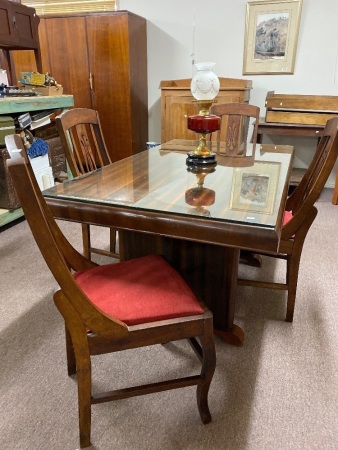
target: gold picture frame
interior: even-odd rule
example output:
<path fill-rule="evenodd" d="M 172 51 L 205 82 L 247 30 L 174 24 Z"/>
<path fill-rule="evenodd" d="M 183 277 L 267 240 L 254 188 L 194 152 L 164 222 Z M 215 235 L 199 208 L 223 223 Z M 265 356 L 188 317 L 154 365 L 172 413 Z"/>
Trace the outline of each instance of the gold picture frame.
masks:
<path fill-rule="evenodd" d="M 272 162 L 257 162 L 252 167 L 242 168 L 235 168 L 234 171 L 231 196 L 230 209 L 241 211 L 255 212 L 263 214 L 273 214 L 276 194 L 279 179 L 280 167 L 280 163 Z"/>
<path fill-rule="evenodd" d="M 264 74 L 293 74 L 294 70 L 302 4 L 302 0 L 269 0 L 265 1 L 255 1 L 247 3 L 246 14 L 246 24 L 243 67 L 243 75 Z"/>

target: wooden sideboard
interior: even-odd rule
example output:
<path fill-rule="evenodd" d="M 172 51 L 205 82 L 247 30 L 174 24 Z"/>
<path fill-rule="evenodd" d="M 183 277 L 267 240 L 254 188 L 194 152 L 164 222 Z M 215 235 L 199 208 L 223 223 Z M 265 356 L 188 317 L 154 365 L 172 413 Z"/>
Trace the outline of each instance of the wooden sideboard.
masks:
<path fill-rule="evenodd" d="M 161 94 L 161 142 L 167 142 L 173 139 L 186 139 L 191 140 L 196 139 L 196 133 L 187 129 L 187 116 L 199 113 L 196 106 L 192 101 L 193 99 L 190 89 L 191 79 L 181 79 L 179 80 L 162 81 L 160 84 Z M 252 81 L 243 79 L 219 78 L 220 82 L 220 90 L 216 99 L 218 103 L 249 103 L 250 91 L 252 88 Z"/>

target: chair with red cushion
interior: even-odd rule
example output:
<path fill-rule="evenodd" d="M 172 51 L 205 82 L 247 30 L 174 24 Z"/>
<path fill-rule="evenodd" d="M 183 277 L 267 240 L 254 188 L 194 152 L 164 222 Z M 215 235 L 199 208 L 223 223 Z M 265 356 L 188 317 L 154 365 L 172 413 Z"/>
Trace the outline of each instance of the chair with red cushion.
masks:
<path fill-rule="evenodd" d="M 92 109 L 80 108 L 75 108 L 65 111 L 56 118 L 56 123 L 68 165 L 73 177 L 77 177 L 98 169 L 112 162 L 106 147 L 99 118 L 98 112 Z M 106 250 L 92 246 L 90 225 L 82 223 L 82 233 L 84 254 L 87 258 L 91 258 L 92 253 L 118 258 L 117 245 L 117 231 L 114 227 L 110 228 L 110 250 Z"/>
<path fill-rule="evenodd" d="M 338 156 L 338 116 L 329 120 L 326 125 L 312 161 L 300 183 L 287 200 L 282 229 L 279 249 L 278 253 L 259 253 L 267 256 L 286 260 L 287 264 L 286 275 L 286 283 L 280 283 L 268 282 L 257 280 L 239 279 L 237 284 L 242 285 L 265 288 L 269 288 L 287 290 L 287 306 L 286 321 L 292 322 L 294 313 L 299 269 L 302 250 L 306 236 L 317 214 L 317 210 L 314 204 L 318 198 L 333 168 Z"/>
<path fill-rule="evenodd" d="M 23 210 L 37 244 L 58 285 L 58 289 L 54 295 L 54 301 L 65 322 L 68 375 L 77 374 L 80 441 L 81 448 L 90 446 L 91 420 L 91 405 L 123 398 L 190 386 L 197 385 L 197 403 L 202 422 L 206 424 L 212 420 L 208 406 L 208 393 L 215 369 L 215 348 L 214 344 L 212 314 L 197 298 L 179 274 L 159 255 L 151 255 L 112 264 L 99 266 L 76 251 L 64 236 L 51 214 L 38 186 L 29 162 L 17 153 L 7 163 Z M 187 338 L 201 363 L 201 371 L 194 375 L 101 393 L 92 393 L 91 356 L 175 341 Z"/>

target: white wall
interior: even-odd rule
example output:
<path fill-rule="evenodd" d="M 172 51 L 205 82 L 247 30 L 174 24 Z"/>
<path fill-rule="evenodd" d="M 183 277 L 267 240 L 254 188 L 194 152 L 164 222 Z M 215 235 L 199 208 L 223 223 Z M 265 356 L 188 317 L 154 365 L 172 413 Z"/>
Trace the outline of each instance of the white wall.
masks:
<path fill-rule="evenodd" d="M 338 0 L 303 0 L 298 44 L 294 75 L 242 75 L 246 6 L 248 0 L 120 0 L 120 9 L 131 11 L 147 19 L 148 39 L 149 139 L 160 142 L 161 119 L 160 114 L 160 92 L 159 85 L 161 80 L 191 78 L 195 72 L 191 61 L 215 61 L 215 71 L 219 77 L 246 78 L 254 80 L 249 102 L 261 107 L 261 116 L 265 115 L 264 102 L 268 91 L 289 94 L 338 95 Z M 295 167 L 305 167 L 311 159 L 315 145 L 315 139 L 295 138 L 293 142 L 285 138 L 275 137 L 273 142 L 293 144 L 296 149 Z M 333 187 L 338 163 L 331 175 L 327 185 Z"/>

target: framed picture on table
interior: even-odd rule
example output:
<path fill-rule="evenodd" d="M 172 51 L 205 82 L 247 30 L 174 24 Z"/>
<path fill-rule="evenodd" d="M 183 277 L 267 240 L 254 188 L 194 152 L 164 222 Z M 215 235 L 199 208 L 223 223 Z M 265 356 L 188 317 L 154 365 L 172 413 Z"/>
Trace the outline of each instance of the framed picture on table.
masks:
<path fill-rule="evenodd" d="M 233 178 L 230 208 L 233 210 L 252 212 L 257 212 L 263 214 L 273 214 L 274 210 L 274 206 L 280 171 L 280 163 L 270 162 L 257 162 L 252 167 L 242 168 L 235 168 Z"/>
<path fill-rule="evenodd" d="M 293 74 L 294 70 L 302 4 L 302 0 L 268 0 L 266 1 L 255 1 L 247 3 L 246 16 L 246 25 L 244 51 L 243 74 Z"/>

